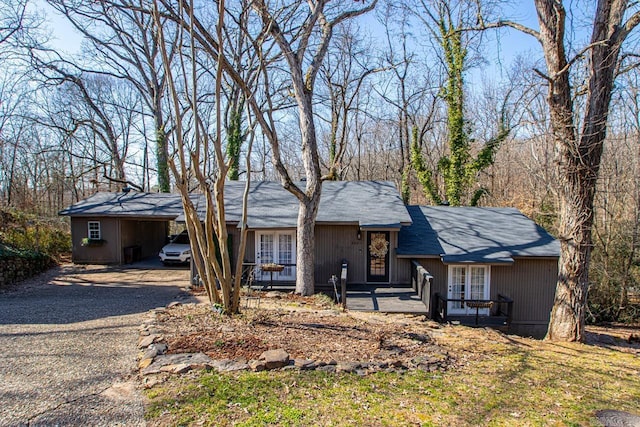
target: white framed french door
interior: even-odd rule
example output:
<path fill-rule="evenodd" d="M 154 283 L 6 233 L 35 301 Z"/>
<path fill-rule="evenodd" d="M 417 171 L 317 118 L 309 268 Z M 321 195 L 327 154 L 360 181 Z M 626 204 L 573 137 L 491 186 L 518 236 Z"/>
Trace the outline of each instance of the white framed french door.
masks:
<path fill-rule="evenodd" d="M 490 295 L 490 267 L 483 265 L 450 265 L 448 268 L 448 299 L 461 300 L 488 300 Z M 476 314 L 476 309 L 468 307 L 464 301 L 448 301 L 447 313 L 452 314 Z M 489 308 L 483 308 L 478 310 L 478 314 L 485 315 L 489 314 Z"/>
<path fill-rule="evenodd" d="M 264 231 L 262 232 L 256 232 L 256 271 L 258 280 L 270 280 L 273 273 L 273 279 L 282 280 L 295 280 L 296 244 L 295 231 Z M 273 263 L 286 266 L 281 272 L 267 272 L 260 270 L 260 265 Z"/>

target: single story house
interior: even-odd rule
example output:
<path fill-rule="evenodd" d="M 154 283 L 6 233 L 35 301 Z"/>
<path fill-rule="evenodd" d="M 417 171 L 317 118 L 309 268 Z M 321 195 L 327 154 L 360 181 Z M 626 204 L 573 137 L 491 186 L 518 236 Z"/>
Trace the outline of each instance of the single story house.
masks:
<path fill-rule="evenodd" d="M 347 283 L 352 284 L 376 284 L 382 286 L 414 286 L 432 317 L 467 322 L 479 318 L 511 323 L 513 331 L 535 334 L 546 329 L 555 290 L 559 244 L 544 230 L 516 209 L 430 206 L 404 206 L 394 183 L 379 181 L 324 181 L 316 226 L 316 284 L 326 284 L 331 275 L 338 274 L 343 260 L 348 262 Z M 99 193 L 60 212 L 71 217 L 74 262 L 121 263 L 130 259 L 132 246 L 141 257 L 156 255 L 166 240 L 169 220 L 181 221 L 182 211 L 180 196 L 173 194 L 131 193 Z M 257 271 L 257 280 L 270 280 L 271 275 L 279 282 L 295 282 L 297 199 L 276 182 L 253 182 L 249 194 L 247 223 L 249 231 L 246 249 L 242 262 L 257 265 L 276 263 L 285 266 L 279 273 Z M 244 182 L 229 182 L 225 187 L 226 214 L 234 262 L 238 262 L 239 229 Z M 101 247 L 83 246 L 83 240 L 97 238 L 104 240 Z M 194 193 L 194 204 L 203 206 L 203 198 Z"/>

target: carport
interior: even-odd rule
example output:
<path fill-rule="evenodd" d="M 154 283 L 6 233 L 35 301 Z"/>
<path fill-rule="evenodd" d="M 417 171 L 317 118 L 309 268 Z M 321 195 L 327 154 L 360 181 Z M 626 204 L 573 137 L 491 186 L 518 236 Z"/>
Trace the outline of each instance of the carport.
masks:
<path fill-rule="evenodd" d="M 182 213 L 182 204 L 179 195 L 163 193 L 141 193 L 129 191 L 117 193 L 100 192 L 58 213 L 70 217 L 72 240 L 72 258 L 74 263 L 117 264 L 125 264 L 156 255 L 165 243 L 169 232 L 169 224 Z"/>

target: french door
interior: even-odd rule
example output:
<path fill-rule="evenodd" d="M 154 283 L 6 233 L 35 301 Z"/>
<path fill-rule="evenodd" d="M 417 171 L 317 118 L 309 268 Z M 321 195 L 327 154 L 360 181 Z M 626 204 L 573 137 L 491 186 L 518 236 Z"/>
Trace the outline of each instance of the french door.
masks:
<path fill-rule="evenodd" d="M 260 265 L 273 263 L 286 266 L 281 272 L 273 272 L 273 278 L 279 280 L 295 280 L 295 261 L 296 257 L 295 236 L 295 231 L 270 231 L 268 232 L 256 232 L 256 259 L 258 280 L 270 280 L 271 276 L 271 272 L 265 272 L 260 269 Z"/>
<path fill-rule="evenodd" d="M 448 269 L 448 299 L 461 300 L 463 301 L 449 301 L 447 311 L 451 314 L 475 314 L 477 309 L 468 307 L 464 301 L 469 300 L 488 300 L 490 295 L 489 290 L 489 279 L 490 271 L 489 266 L 461 265 L 451 265 Z M 482 308 L 478 313 L 482 315 L 489 315 L 489 308 Z"/>

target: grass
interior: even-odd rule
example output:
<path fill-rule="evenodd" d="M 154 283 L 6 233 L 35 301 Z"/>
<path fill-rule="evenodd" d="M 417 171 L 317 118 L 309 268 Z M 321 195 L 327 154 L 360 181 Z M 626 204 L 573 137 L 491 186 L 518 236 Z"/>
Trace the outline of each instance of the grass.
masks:
<path fill-rule="evenodd" d="M 147 417 L 151 425 L 261 426 L 266 425 L 293 426 L 403 426 L 408 425 L 439 426 L 467 426 L 558 425 L 571 426 L 600 425 L 594 416 L 595 410 L 614 409 L 640 414 L 640 356 L 602 347 L 578 344 L 556 344 L 526 339 L 508 337 L 489 331 L 458 327 L 445 328 L 448 332 L 438 341 L 458 359 L 458 367 L 445 372 L 380 373 L 362 377 L 351 374 L 330 374 L 314 371 L 245 372 L 232 374 L 198 373 L 170 379 L 148 391 Z"/>

